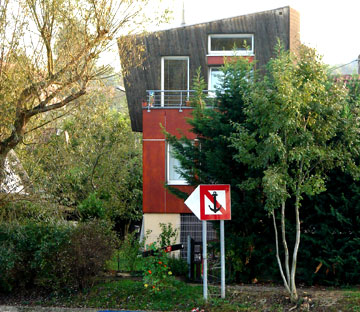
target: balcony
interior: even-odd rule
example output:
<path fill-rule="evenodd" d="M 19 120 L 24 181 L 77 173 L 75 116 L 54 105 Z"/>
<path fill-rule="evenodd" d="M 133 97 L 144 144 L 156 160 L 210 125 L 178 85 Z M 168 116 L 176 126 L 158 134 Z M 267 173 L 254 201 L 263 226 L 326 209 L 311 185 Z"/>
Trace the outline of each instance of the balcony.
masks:
<path fill-rule="evenodd" d="M 195 97 L 197 95 L 195 90 L 147 90 L 147 101 L 143 103 L 143 108 L 147 108 L 149 112 L 150 109 L 167 108 L 174 108 L 180 111 L 184 108 L 194 108 L 194 104 L 196 101 Z M 210 108 L 214 108 L 216 103 L 215 91 L 209 90 L 203 90 L 203 95 L 204 106 Z"/>

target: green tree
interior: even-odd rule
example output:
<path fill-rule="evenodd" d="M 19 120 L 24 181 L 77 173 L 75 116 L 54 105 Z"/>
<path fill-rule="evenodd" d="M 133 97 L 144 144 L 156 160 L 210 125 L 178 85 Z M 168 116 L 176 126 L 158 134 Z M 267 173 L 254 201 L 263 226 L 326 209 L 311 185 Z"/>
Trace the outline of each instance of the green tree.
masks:
<path fill-rule="evenodd" d="M 204 83 L 199 75 L 194 79 L 194 88 L 198 92 L 193 103 L 195 107 L 192 118 L 187 121 L 192 127 L 191 131 L 196 134 L 197 141 L 193 142 L 184 136 L 179 140 L 174 136 L 167 134 L 167 139 L 174 148 L 174 154 L 180 161 L 183 175 L 191 185 L 219 183 L 218 184 L 231 184 L 232 216 L 231 222 L 225 222 L 226 232 L 226 246 L 228 262 L 231 266 L 229 276 L 237 281 L 249 282 L 265 272 L 270 274 L 272 266 L 270 250 L 273 242 L 269 239 L 271 226 L 270 220 L 264 214 L 261 192 L 257 189 L 244 192 L 236 187 L 249 177 L 256 177 L 260 174 L 255 170 L 250 169 L 244 164 L 234 161 L 233 157 L 236 153 L 236 149 L 230 145 L 228 139 L 234 131 L 231 122 L 243 123 L 245 119 L 245 103 L 252 89 L 253 78 L 257 74 L 254 70 L 254 64 L 240 58 L 235 62 L 228 61 L 223 68 L 224 75 L 223 80 L 216 93 L 216 110 L 201 104 L 209 100 L 203 98 Z M 169 187 L 170 191 L 185 199 L 189 195 L 181 193 L 176 189 Z"/>
<path fill-rule="evenodd" d="M 264 78 L 257 82 L 249 95 L 245 110 L 246 122 L 235 124 L 236 132 L 231 138 L 232 146 L 238 151 L 234 159 L 262 172 L 261 184 L 265 197 L 265 207 L 272 216 L 274 225 L 276 242 L 276 256 L 283 282 L 293 301 L 298 299 L 295 280 L 301 230 L 300 209 L 303 196 L 318 194 L 325 190 L 326 175 L 328 170 L 337 167 L 357 175 L 359 171 L 352 155 L 358 156 L 358 107 L 349 105 L 347 91 L 342 84 L 337 84 L 327 75 L 326 68 L 315 51 L 302 46 L 297 56 L 280 48 L 278 56 L 269 62 L 268 71 Z M 296 228 L 291 263 L 286 235 L 286 208 L 289 203 L 293 204 Z M 276 220 L 276 211 L 280 207 L 281 237 L 284 253 L 284 263 L 280 258 Z M 255 184 L 253 179 L 243 183 L 243 187 L 251 188 Z"/>
<path fill-rule="evenodd" d="M 154 0 L 78 0 L 74 1 L 56 0 L 25 0 L 15 1 L 5 0 L 0 2 L 0 186 L 6 173 L 4 169 L 5 160 L 9 151 L 24 141 L 31 130 L 39 127 L 65 114 L 73 107 L 84 101 L 80 101 L 89 90 L 90 82 L 99 79 L 110 69 L 105 66 L 101 67 L 95 66 L 101 52 L 105 51 L 112 43 L 115 36 L 132 32 L 144 28 L 155 19 L 158 22 L 165 18 L 167 11 L 163 14 L 152 14 L 151 18 L 145 14 L 146 10 L 151 7 L 154 12 Z M 141 54 L 141 47 L 137 47 L 129 58 L 138 59 Z"/>
<path fill-rule="evenodd" d="M 44 194 L 40 199 L 46 198 L 49 202 L 55 202 L 61 207 L 75 209 L 82 220 L 107 217 L 113 220 L 122 231 L 127 232 L 132 221 L 136 221 L 141 218 L 142 184 L 141 147 L 139 135 L 131 131 L 129 119 L 127 115 L 109 109 L 110 102 L 106 100 L 109 95 L 105 96 L 100 92 L 96 103 L 91 96 L 91 103 L 83 105 L 81 109 L 73 112 L 72 116 L 68 116 L 58 127 L 57 131 L 51 135 L 44 141 L 34 145 L 30 145 L 19 151 L 19 155 L 34 184 L 36 194 Z M 92 91 L 97 93 L 97 89 Z"/>

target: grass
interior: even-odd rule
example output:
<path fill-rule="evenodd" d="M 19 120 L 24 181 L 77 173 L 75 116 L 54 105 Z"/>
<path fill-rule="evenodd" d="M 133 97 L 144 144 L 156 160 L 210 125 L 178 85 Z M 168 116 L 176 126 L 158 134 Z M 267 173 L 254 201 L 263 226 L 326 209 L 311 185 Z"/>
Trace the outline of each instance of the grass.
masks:
<path fill-rule="evenodd" d="M 356 312 L 360 312 L 360 291 L 358 290 L 353 290 L 351 291 L 346 291 L 342 300 L 342 304 L 350 311 Z"/>
<path fill-rule="evenodd" d="M 176 280 L 173 286 L 158 293 L 152 293 L 145 289 L 141 280 L 127 279 L 122 278 L 115 280 L 106 280 L 84 291 L 65 295 L 54 294 L 49 297 L 42 297 L 40 301 L 29 300 L 29 302 L 22 301 L 21 304 L 26 305 L 58 306 L 73 307 L 87 307 L 114 310 L 126 309 L 130 310 L 155 311 L 184 311 L 189 312 L 197 306 L 207 312 L 263 311 L 276 312 L 292 310 L 297 311 L 305 311 L 304 300 L 300 300 L 297 306 L 290 302 L 288 296 L 284 291 L 283 287 L 267 285 L 256 285 L 230 286 L 227 290 L 226 299 L 220 299 L 218 287 L 209 287 L 209 299 L 207 303 L 203 299 L 202 285 L 189 284 Z M 310 311 L 323 312 L 335 312 L 339 311 L 346 312 L 360 312 L 360 288 L 346 289 L 337 289 L 331 288 L 327 289 L 312 287 L 314 288 L 299 289 L 299 295 L 303 298 L 309 298 Z"/>
<path fill-rule="evenodd" d="M 90 289 L 75 294 L 64 296 L 53 296 L 45 300 L 41 304 L 43 305 L 98 308 L 109 309 L 150 310 L 163 311 L 190 311 L 196 307 L 202 308 L 206 311 L 221 312 L 246 311 L 257 311 L 256 308 L 251 306 L 250 302 L 238 302 L 221 299 L 215 296 L 211 297 L 211 293 L 217 292 L 209 287 L 209 299 L 206 303 L 203 298 L 203 291 L 201 285 L 190 285 L 180 281 L 176 281 L 173 287 L 154 294 L 146 290 L 141 281 L 122 279 L 115 281 L 111 281 L 102 283 Z"/>
<path fill-rule="evenodd" d="M 141 281 L 122 279 L 116 281 L 105 282 L 83 292 L 64 297 L 60 296 L 54 297 L 43 303 L 46 304 L 85 307 L 101 308 L 122 309 L 145 310 L 172 311 L 189 311 L 194 307 L 204 304 L 202 297 L 202 286 L 191 286 L 177 280 L 175 286 L 154 294 L 145 289 Z"/>

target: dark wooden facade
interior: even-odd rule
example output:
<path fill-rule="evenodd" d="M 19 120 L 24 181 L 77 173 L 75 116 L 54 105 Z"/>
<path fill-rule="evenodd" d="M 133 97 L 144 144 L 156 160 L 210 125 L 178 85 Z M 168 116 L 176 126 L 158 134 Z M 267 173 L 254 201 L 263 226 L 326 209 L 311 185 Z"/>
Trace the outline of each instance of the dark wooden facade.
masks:
<path fill-rule="evenodd" d="M 254 50 L 256 65 L 259 69 L 264 66 L 274 54 L 274 48 L 279 38 L 286 49 L 294 50 L 299 43 L 300 20 L 298 12 L 288 7 L 277 9 L 230 18 L 151 33 L 140 37 L 127 37 L 126 40 L 132 42 L 132 48 L 127 49 L 122 46 L 122 40 L 119 39 L 120 58 L 123 68 L 125 87 L 132 127 L 133 131 L 142 131 L 142 102 L 146 100 L 146 90 L 161 90 L 161 56 L 188 56 L 190 60 L 190 80 L 194 77 L 196 70 L 200 67 L 206 82 L 208 73 L 208 34 L 254 34 Z M 133 47 L 143 45 L 144 49 L 143 57 L 140 65 L 135 67 L 131 62 L 126 62 L 127 58 L 131 57 Z"/>

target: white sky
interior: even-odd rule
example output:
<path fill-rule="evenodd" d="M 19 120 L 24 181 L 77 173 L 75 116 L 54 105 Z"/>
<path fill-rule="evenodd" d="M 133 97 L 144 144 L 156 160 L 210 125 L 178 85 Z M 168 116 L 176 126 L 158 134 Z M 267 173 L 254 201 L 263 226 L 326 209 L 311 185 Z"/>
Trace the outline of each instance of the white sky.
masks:
<path fill-rule="evenodd" d="M 190 24 L 219 19 L 227 17 L 231 17 L 274 9 L 285 6 L 289 6 L 297 10 L 300 14 L 300 35 L 302 43 L 306 44 L 317 49 L 320 54 L 324 56 L 323 61 L 331 65 L 348 63 L 356 59 L 360 53 L 360 41 L 359 37 L 360 25 L 360 0 L 344 0 L 340 1 L 330 0 L 252 0 L 245 1 L 237 0 L 184 0 L 185 6 L 185 23 Z M 174 21 L 175 26 L 181 24 L 182 0 L 166 0 L 173 1 Z"/>
<path fill-rule="evenodd" d="M 343 0 L 341 1 L 329 0 L 218 0 L 162 0 L 162 6 L 170 6 L 173 12 L 173 19 L 170 25 L 162 25 L 161 29 L 180 26 L 181 22 L 183 1 L 185 8 L 185 21 L 187 25 L 203 22 L 275 9 L 286 6 L 289 6 L 297 10 L 300 14 L 300 34 L 301 42 L 317 49 L 320 55 L 323 55 L 323 61 L 330 65 L 339 65 L 348 63 L 356 59 L 360 53 L 360 0 Z M 120 70 L 120 64 L 116 46 L 115 44 L 112 50 L 112 57 L 106 59 L 108 63 L 111 59 L 112 66 L 117 70 Z"/>

